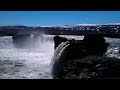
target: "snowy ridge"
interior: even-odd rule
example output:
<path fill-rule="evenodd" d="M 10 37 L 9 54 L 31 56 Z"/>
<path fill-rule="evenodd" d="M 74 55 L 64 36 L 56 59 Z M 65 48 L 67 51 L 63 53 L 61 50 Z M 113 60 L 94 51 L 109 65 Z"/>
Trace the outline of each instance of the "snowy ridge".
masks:
<path fill-rule="evenodd" d="M 35 27 L 69 27 L 82 26 L 92 26 L 105 25 L 120 25 L 120 23 L 114 23 L 102 24 L 90 24 L 84 23 L 86 24 L 78 24 L 66 25 L 54 25 L 42 26 L 34 26 Z M 3 26 L 8 26 L 15 27 L 20 26 L 33 27 L 33 26 L 22 25 L 0 25 L 0 27 Z"/>

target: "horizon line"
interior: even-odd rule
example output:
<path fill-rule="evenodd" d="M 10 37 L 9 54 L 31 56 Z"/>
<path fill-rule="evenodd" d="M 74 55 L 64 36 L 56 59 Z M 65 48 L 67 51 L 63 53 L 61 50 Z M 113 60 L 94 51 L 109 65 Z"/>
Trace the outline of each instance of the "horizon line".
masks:
<path fill-rule="evenodd" d="M 112 23 L 100 24 L 91 24 L 87 23 L 83 23 L 81 24 L 70 24 L 58 25 L 28 25 L 16 24 L 12 24 L 0 25 L 1 26 L 24 26 L 37 27 L 47 27 L 60 26 L 74 26 L 77 25 L 75 26 L 80 25 L 87 25 L 85 26 L 90 25 L 120 25 L 120 23 Z"/>

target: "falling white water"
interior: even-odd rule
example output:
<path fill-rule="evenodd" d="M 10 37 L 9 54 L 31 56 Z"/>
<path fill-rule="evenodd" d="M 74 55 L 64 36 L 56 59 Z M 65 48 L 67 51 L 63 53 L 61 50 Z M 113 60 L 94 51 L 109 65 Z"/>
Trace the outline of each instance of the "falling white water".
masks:
<path fill-rule="evenodd" d="M 51 78 L 50 67 L 51 69 L 50 63 L 53 55 L 54 49 L 54 44 L 52 40 L 47 40 L 43 38 L 42 44 L 39 38 L 38 39 L 33 45 L 31 45 L 32 47 L 24 49 L 16 48 L 14 47 L 12 37 L 0 37 L 0 79 L 49 79 Z M 31 44 L 33 43 L 27 43 L 29 44 L 27 45 Z"/>
<path fill-rule="evenodd" d="M 8 36 L 4 37 L 0 37 L 0 79 L 52 79 L 51 72 L 51 64 L 50 64 L 53 57 L 54 49 L 54 44 L 52 38 L 54 37 L 51 35 L 44 35 L 43 34 L 44 38 L 39 38 L 33 43 L 31 42 L 27 44 L 29 46 L 30 44 L 30 48 L 26 48 L 22 49 L 18 48 L 15 48 L 13 42 L 12 37 Z M 119 52 L 120 40 L 118 39 L 114 39 L 106 38 L 104 39 L 108 40 L 106 41 L 111 43 L 111 47 L 109 47 L 107 52 L 106 55 L 110 57 L 115 57 L 119 58 L 120 56 Z M 82 40 L 83 38 L 83 36 L 63 36 L 63 37 L 79 39 Z"/>

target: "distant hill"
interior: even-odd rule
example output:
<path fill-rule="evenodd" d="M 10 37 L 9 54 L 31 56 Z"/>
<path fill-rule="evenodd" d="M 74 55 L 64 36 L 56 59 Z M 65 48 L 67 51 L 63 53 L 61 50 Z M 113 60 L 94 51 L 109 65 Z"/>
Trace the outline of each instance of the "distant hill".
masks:
<path fill-rule="evenodd" d="M 108 34 L 108 36 L 111 35 L 117 37 L 115 36 L 119 37 L 120 33 L 120 24 L 79 24 L 75 25 L 65 25 L 61 26 L 63 25 L 59 26 L 46 26 L 32 27 L 20 25 L 12 25 L 4 26 L 0 26 L 0 35 L 2 36 L 9 35 L 7 36 L 12 36 L 16 34 L 30 34 L 35 33 L 33 34 L 43 33 L 53 35 L 62 35 L 60 34 L 65 35 L 80 35 L 91 34 L 95 34 L 100 33 L 107 36 Z"/>

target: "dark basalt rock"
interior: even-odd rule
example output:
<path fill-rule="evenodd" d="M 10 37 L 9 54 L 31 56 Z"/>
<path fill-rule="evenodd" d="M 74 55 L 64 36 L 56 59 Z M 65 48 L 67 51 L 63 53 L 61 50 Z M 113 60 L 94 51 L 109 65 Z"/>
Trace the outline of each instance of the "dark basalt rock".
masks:
<path fill-rule="evenodd" d="M 104 37 L 103 39 L 102 35 L 98 34 L 99 35 L 85 35 L 84 39 L 82 40 L 77 40 L 71 39 L 73 40 L 68 40 L 68 39 L 63 37 L 57 36 L 54 37 L 55 49 L 62 43 L 68 41 L 69 46 L 67 47 L 66 56 L 65 56 L 67 61 L 68 58 L 68 60 L 71 59 L 78 59 L 84 56 L 89 55 L 102 55 L 107 51 L 108 43 L 106 43 Z M 63 46 L 64 48 L 64 45 Z"/>
<path fill-rule="evenodd" d="M 60 43 L 61 44 L 63 42 L 67 41 L 67 39 L 63 37 L 57 36 L 56 35 L 53 39 L 55 44 L 54 48 L 56 49 Z"/>
<path fill-rule="evenodd" d="M 96 56 L 87 56 L 83 58 L 74 60 L 70 60 L 66 62 L 64 62 L 63 72 L 59 73 L 59 75 L 57 77 L 60 79 L 120 79 L 120 59 L 115 58 L 111 58 L 99 56 L 95 55 Z"/>
<path fill-rule="evenodd" d="M 109 44 L 105 42 L 105 41 L 104 37 L 100 34 L 94 34 L 96 35 L 92 34 L 94 35 L 85 35 L 84 39 L 83 40 L 84 44 L 85 42 L 85 49 L 87 50 L 87 54 L 88 52 L 90 56 L 92 54 L 93 55 L 102 54 L 106 52 L 107 50 L 107 48 Z"/>
<path fill-rule="evenodd" d="M 60 37 L 55 41 L 55 45 L 57 43 L 54 56 L 53 63 L 52 74 L 54 79 L 90 79 L 107 79 L 114 78 L 112 79 L 120 78 L 120 60 L 116 58 L 109 58 L 102 55 L 107 51 L 108 43 L 106 43 L 104 38 L 100 35 L 86 35 L 83 40 L 68 40 L 64 41 L 65 39 L 62 42 L 62 39 L 59 40 Z M 60 42 L 57 42 L 58 41 Z"/>

